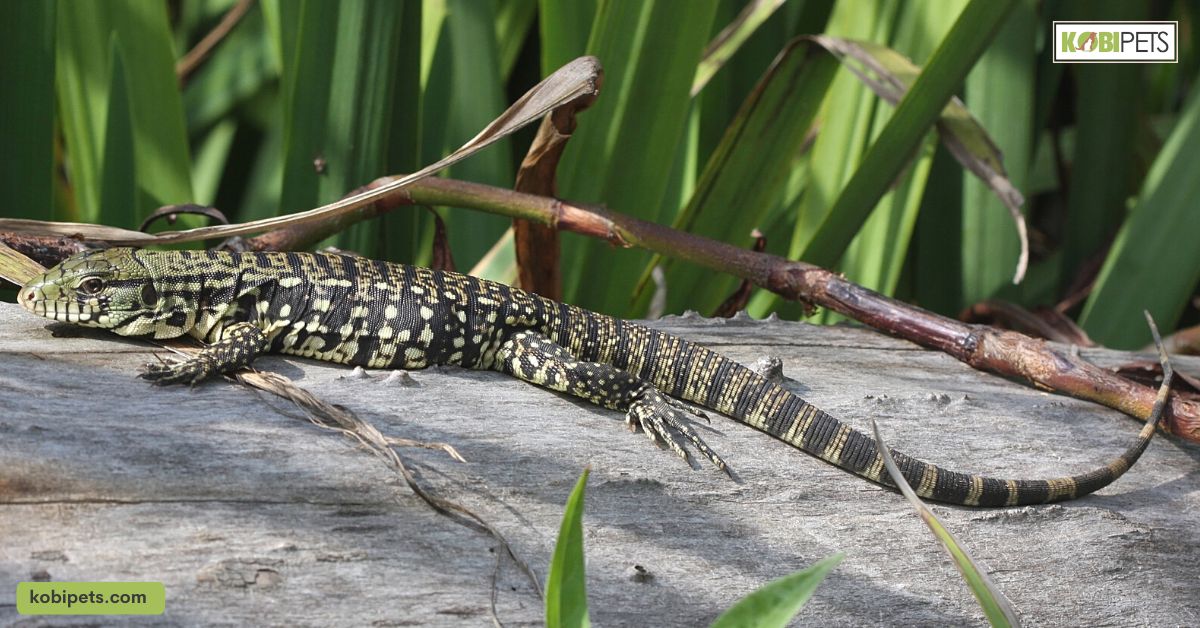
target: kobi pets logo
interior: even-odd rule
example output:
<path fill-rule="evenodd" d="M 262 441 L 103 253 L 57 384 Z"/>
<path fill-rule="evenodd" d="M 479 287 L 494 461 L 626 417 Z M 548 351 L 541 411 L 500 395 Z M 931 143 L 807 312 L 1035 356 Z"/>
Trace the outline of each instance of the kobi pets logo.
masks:
<path fill-rule="evenodd" d="M 1178 61 L 1178 22 L 1172 21 L 1150 22 L 1076 22 L 1054 21 L 1053 26 L 1053 62 L 1058 63 L 1173 63 Z"/>

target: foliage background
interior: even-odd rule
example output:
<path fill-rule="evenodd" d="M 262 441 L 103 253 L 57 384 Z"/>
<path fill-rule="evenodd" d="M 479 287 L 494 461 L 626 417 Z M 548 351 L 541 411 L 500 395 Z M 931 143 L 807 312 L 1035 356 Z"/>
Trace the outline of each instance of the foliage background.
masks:
<path fill-rule="evenodd" d="M 765 132 L 758 159 L 751 143 L 734 159 L 718 161 L 720 142 L 739 122 L 739 109 L 780 50 L 795 35 L 820 33 L 884 43 L 924 65 L 968 1 L 786 0 L 694 97 L 690 92 L 707 44 L 742 11 L 744 2 L 729 0 L 259 0 L 200 68 L 181 83 L 175 62 L 218 23 L 235 0 L 103 0 L 13 2 L 0 26 L 0 138 L 8 155 L 0 174 L 0 212 L 2 216 L 93 222 L 133 228 L 156 206 L 188 202 L 216 205 L 235 222 L 315 207 L 381 175 L 412 171 L 459 146 L 544 75 L 581 53 L 598 55 L 607 73 L 599 101 L 583 115 L 559 170 L 559 194 L 750 247 L 755 226 L 765 233 L 768 251 L 803 259 L 818 227 L 849 218 L 829 213 L 893 111 L 841 68 L 827 91 L 797 89 L 778 108 L 782 117 L 820 99 L 815 139 L 787 144 Z M 999 200 L 941 148 L 932 132 L 843 253 L 838 268 L 856 282 L 952 316 L 986 299 L 1004 299 L 1030 308 L 1058 306 L 1099 343 L 1134 348 L 1149 340 L 1139 312 L 1148 307 L 1165 330 L 1197 323 L 1200 164 L 1185 149 L 1200 142 L 1200 100 L 1194 89 L 1198 58 L 1192 36 L 1198 4 L 1182 0 L 1154 2 L 1019 0 L 962 86 L 960 95 L 1003 152 L 1009 177 L 1025 196 L 1032 246 L 1031 268 L 1023 285 L 1010 284 L 1018 252 L 1016 233 Z M 1050 62 L 1050 22 L 1054 20 L 1179 20 L 1179 64 L 1056 65 Z M 564 296 L 573 303 L 622 316 L 645 316 L 653 289 L 642 282 L 652 255 L 563 234 Z M 507 220 L 475 212 L 445 209 L 450 241 L 460 268 L 510 282 L 515 276 Z M 429 261 L 432 224 L 426 211 L 401 211 L 351 229 L 327 243 L 375 257 L 421 263 Z M 665 261 L 666 312 L 712 311 L 738 283 L 688 265 Z M 533 130 L 453 166 L 447 176 L 510 187 Z M 800 316 L 800 308 L 759 290 L 748 305 L 752 315 Z M 709 203 L 694 194 L 717 177 L 732 194 Z"/>

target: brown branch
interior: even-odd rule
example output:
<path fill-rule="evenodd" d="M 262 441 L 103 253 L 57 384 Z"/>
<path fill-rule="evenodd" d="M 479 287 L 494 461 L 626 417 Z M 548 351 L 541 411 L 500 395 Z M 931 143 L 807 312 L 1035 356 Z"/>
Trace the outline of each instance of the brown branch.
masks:
<path fill-rule="evenodd" d="M 852 283 L 829 270 L 765 253 L 760 253 L 608 211 L 604 208 L 462 181 L 426 178 L 383 194 L 373 204 L 357 208 L 318 225 L 304 225 L 268 232 L 245 242 L 251 250 L 300 250 L 358 221 L 368 219 L 404 205 L 437 205 L 469 208 L 514 218 L 518 218 L 604 240 L 618 247 L 636 246 L 746 279 L 783 297 L 828 308 L 879 330 L 946 353 L 978 369 L 1025 381 L 1044 389 L 1100 403 L 1142 420 L 1150 415 L 1156 391 L 1091 364 L 1042 341 L 1015 332 L 968 324 L 917 308 Z M 1200 403 L 1172 396 L 1170 412 L 1160 425 L 1165 432 L 1200 443 Z M 385 177 L 368 184 L 365 189 L 379 189 L 398 178 Z"/>
<path fill-rule="evenodd" d="M 203 38 L 176 63 L 175 70 L 179 84 L 184 85 L 191 75 L 207 58 L 219 43 L 226 37 L 249 10 L 255 0 L 239 0 L 223 17 L 216 27 Z"/>
<path fill-rule="evenodd" d="M 981 323 L 1000 328 L 1016 330 L 1030 336 L 1082 347 L 1094 347 L 1098 345 L 1090 337 L 1069 318 L 1055 308 L 1031 311 L 1019 305 L 1001 300 L 985 300 L 970 307 L 958 316 L 959 320 L 969 323 Z M 1153 346 L 1146 350 L 1154 350 Z"/>
<path fill-rule="evenodd" d="M 915 307 L 859 286 L 828 270 L 766 253 L 756 252 L 595 207 L 480 184 L 444 179 L 424 179 L 380 199 L 372 206 L 361 209 L 360 219 L 377 215 L 403 205 L 420 204 L 466 207 L 534 222 L 604 240 L 621 247 L 638 246 L 711 269 L 741 277 L 786 298 L 825 307 L 884 332 L 948 354 L 978 369 L 1031 383 L 1036 387 L 1093 401 L 1145 421 L 1152 410 L 1157 391 L 1100 368 L 1054 346 L 1020 333 L 968 324 Z M 1159 425 L 1165 432 L 1200 443 L 1200 404 L 1172 395 L 1170 412 Z M 255 249 L 279 242 L 312 243 L 333 232 L 267 234 L 251 239 Z M 381 178 L 366 187 L 373 188 L 387 184 L 392 178 Z"/>
<path fill-rule="evenodd" d="M 0 243 L 5 245 L 46 267 L 52 267 L 71 255 L 87 250 L 89 247 L 79 240 L 61 236 L 42 236 L 8 232 L 0 232 Z"/>

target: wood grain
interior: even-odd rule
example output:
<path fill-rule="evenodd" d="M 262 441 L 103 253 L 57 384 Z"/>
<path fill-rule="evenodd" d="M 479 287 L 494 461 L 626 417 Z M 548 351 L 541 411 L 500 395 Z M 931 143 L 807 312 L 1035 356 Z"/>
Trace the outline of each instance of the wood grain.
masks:
<path fill-rule="evenodd" d="M 16 624 L 15 583 L 27 580 L 149 580 L 167 584 L 166 622 L 174 624 L 343 625 L 489 625 L 489 599 L 497 555 L 492 539 L 435 514 L 370 454 L 345 437 L 313 427 L 284 402 L 225 382 L 160 390 L 134 378 L 140 365 L 165 352 L 145 343 L 97 332 L 69 331 L 0 302 L 0 624 Z M 585 465 L 592 465 L 584 525 L 592 616 L 596 625 L 703 625 L 755 587 L 840 550 L 848 555 L 801 614 L 802 623 L 849 625 L 980 624 L 982 616 L 949 560 L 901 498 L 740 425 L 716 417 L 705 437 L 738 472 L 740 484 L 707 467 L 695 471 L 623 427 L 622 416 L 495 374 L 436 368 L 413 373 L 415 387 L 384 383 L 386 371 L 356 379 L 348 369 L 302 360 L 270 357 L 257 366 L 282 373 L 331 402 L 347 406 L 391 436 L 452 443 L 469 460 L 462 465 L 433 450 L 402 450 L 429 487 L 475 510 L 504 532 L 520 555 L 544 575 L 567 494 Z M 782 358 L 788 387 L 860 429 L 874 416 L 892 446 L 950 468 L 1021 477 L 1052 476 L 1094 467 L 1118 453 L 1135 437 L 1138 424 L 1114 411 L 1033 390 L 973 370 L 951 358 L 861 329 L 816 327 L 794 323 L 669 318 L 652 324 L 749 363 L 768 355 Z M 1095 496 L 1060 505 L 983 511 L 935 505 L 937 512 L 986 566 L 1029 624 L 1195 625 L 1200 622 L 1195 566 L 1200 563 L 1200 449 L 1159 437 L 1132 472 Z M 507 626 L 540 624 L 541 602 L 511 563 L 500 561 L 497 613 Z M 1127 354 L 1085 349 L 1083 356 L 1105 366 L 1128 360 Z M 1200 360 L 1180 358 L 1176 368 L 1196 374 Z M 635 564 L 652 576 L 635 579 Z"/>

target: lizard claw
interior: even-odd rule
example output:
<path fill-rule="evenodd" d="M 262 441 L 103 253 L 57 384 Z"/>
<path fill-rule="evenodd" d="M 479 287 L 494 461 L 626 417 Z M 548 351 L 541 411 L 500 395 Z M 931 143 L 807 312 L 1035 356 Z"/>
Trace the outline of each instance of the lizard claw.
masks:
<path fill-rule="evenodd" d="M 651 387 L 647 387 L 638 393 L 626 414 L 626 422 L 632 429 L 641 428 L 652 441 L 659 445 L 668 447 L 686 461 L 690 462 L 690 456 L 679 437 L 685 438 L 698 452 L 723 471 L 729 473 L 728 467 L 718 454 L 711 450 L 703 440 L 688 424 L 688 414 L 695 414 L 707 420 L 707 416 L 691 409 Z"/>

